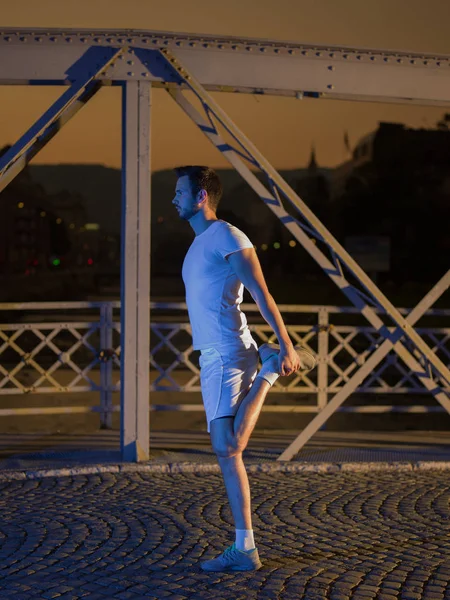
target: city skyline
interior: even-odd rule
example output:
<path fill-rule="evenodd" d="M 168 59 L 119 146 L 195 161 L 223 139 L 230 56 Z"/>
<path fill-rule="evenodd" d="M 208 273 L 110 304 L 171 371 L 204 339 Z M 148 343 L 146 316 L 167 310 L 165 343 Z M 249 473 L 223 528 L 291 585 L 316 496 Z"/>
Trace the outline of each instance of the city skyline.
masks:
<path fill-rule="evenodd" d="M 363 7 L 353 0 L 346 0 L 336 5 L 326 0 L 316 2 L 258 1 L 258 13 L 252 21 L 255 3 L 230 1 L 225 6 L 197 0 L 189 13 L 182 9 L 182 2 L 173 2 L 170 8 L 152 3 L 129 2 L 126 9 L 117 2 L 106 3 L 101 0 L 94 3 L 81 2 L 61 8 L 56 2 L 48 1 L 36 7 L 30 2 L 5 7 L 2 22 L 9 27 L 129 28 L 245 36 L 298 42 L 405 50 L 420 52 L 450 53 L 450 44 L 446 31 L 450 8 L 448 3 L 435 0 L 423 7 L 418 1 L 408 2 L 398 0 L 394 6 L 385 0 Z M 230 116 L 277 169 L 290 169 L 306 166 L 313 144 L 319 166 L 334 167 L 350 156 L 343 140 L 347 133 L 351 147 L 363 136 L 376 128 L 379 121 L 400 122 L 415 128 L 433 128 L 446 108 L 409 105 L 305 99 L 301 101 L 288 98 L 253 96 L 221 93 L 213 95 Z M 104 88 L 34 160 L 34 164 L 99 164 L 120 168 L 120 88 Z M 152 170 L 156 171 L 184 163 L 205 163 L 217 168 L 226 168 L 228 164 L 179 109 L 163 90 L 153 90 L 152 107 Z M 0 145 L 12 143 L 37 119 L 62 92 L 62 88 L 2 86 L 0 92 L 3 111 Z"/>

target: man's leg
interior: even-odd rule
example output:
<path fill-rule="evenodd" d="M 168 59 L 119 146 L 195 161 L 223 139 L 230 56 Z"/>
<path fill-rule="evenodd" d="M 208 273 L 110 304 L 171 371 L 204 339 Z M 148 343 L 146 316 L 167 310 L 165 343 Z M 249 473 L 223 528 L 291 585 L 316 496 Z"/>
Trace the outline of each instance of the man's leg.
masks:
<path fill-rule="evenodd" d="M 250 491 L 247 473 L 242 458 L 242 452 L 246 448 L 250 436 L 255 426 L 264 401 L 271 386 L 268 382 L 257 377 L 254 383 L 241 403 L 235 417 L 225 417 L 212 420 L 210 424 L 210 430 L 212 446 L 218 460 L 221 470 L 235 524 L 237 530 L 252 530 Z"/>

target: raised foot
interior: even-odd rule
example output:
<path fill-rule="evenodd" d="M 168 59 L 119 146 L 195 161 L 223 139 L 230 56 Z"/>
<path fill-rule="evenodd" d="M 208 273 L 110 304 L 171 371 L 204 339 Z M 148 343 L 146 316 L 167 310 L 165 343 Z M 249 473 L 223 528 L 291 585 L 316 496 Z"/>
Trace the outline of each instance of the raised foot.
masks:
<path fill-rule="evenodd" d="M 315 356 L 308 350 L 300 344 L 293 346 L 299 356 L 301 367 L 300 372 L 308 372 L 315 368 L 317 362 Z M 263 343 L 258 349 L 262 364 L 272 356 L 280 354 L 280 347 L 278 344 L 270 343 Z"/>

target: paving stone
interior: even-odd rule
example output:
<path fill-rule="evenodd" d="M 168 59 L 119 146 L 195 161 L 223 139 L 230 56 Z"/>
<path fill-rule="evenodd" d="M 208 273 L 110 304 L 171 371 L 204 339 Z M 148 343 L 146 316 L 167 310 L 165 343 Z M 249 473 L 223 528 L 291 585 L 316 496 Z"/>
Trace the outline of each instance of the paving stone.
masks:
<path fill-rule="evenodd" d="M 203 573 L 199 561 L 219 554 L 234 538 L 234 528 L 220 473 L 188 474 L 117 472 L 30 480 L 0 481 L 0 598 L 25 600 L 36 598 L 123 600 L 145 598 L 180 600 L 201 600 L 220 590 L 220 600 L 261 599 L 299 600 L 303 592 L 305 600 L 444 600 L 450 600 L 450 540 L 448 536 L 450 492 L 450 471 L 428 471 L 399 472 L 351 472 L 315 473 L 251 472 L 255 536 L 264 567 L 256 573 Z"/>

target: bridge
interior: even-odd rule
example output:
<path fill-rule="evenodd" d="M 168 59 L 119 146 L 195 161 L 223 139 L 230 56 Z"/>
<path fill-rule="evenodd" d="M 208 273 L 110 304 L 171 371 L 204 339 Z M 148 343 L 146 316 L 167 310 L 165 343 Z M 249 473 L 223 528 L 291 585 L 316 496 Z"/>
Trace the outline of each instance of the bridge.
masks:
<path fill-rule="evenodd" d="M 124 461 L 145 461 L 149 454 L 149 323 L 150 193 L 150 124 L 152 87 L 162 87 L 242 176 L 360 312 L 384 341 L 373 344 L 363 362 L 344 386 L 320 411 L 279 459 L 290 460 L 388 354 L 392 349 L 426 389 L 450 414 L 450 371 L 415 329 L 414 325 L 450 285 L 450 270 L 406 317 L 393 305 L 221 108 L 210 92 L 283 95 L 298 99 L 376 101 L 449 107 L 450 103 L 450 56 L 331 46 L 315 46 L 247 38 L 129 30 L 9 29 L 0 30 L 0 84 L 5 85 L 62 85 L 66 91 L 0 159 L 0 192 L 69 120 L 105 85 L 121 85 L 123 92 L 122 114 L 123 140 L 121 369 L 121 450 Z M 255 177 L 254 169 L 265 174 L 266 186 Z M 294 218 L 285 207 L 295 208 L 298 216 Z M 326 382 L 319 379 L 318 388 L 326 389 Z"/>

